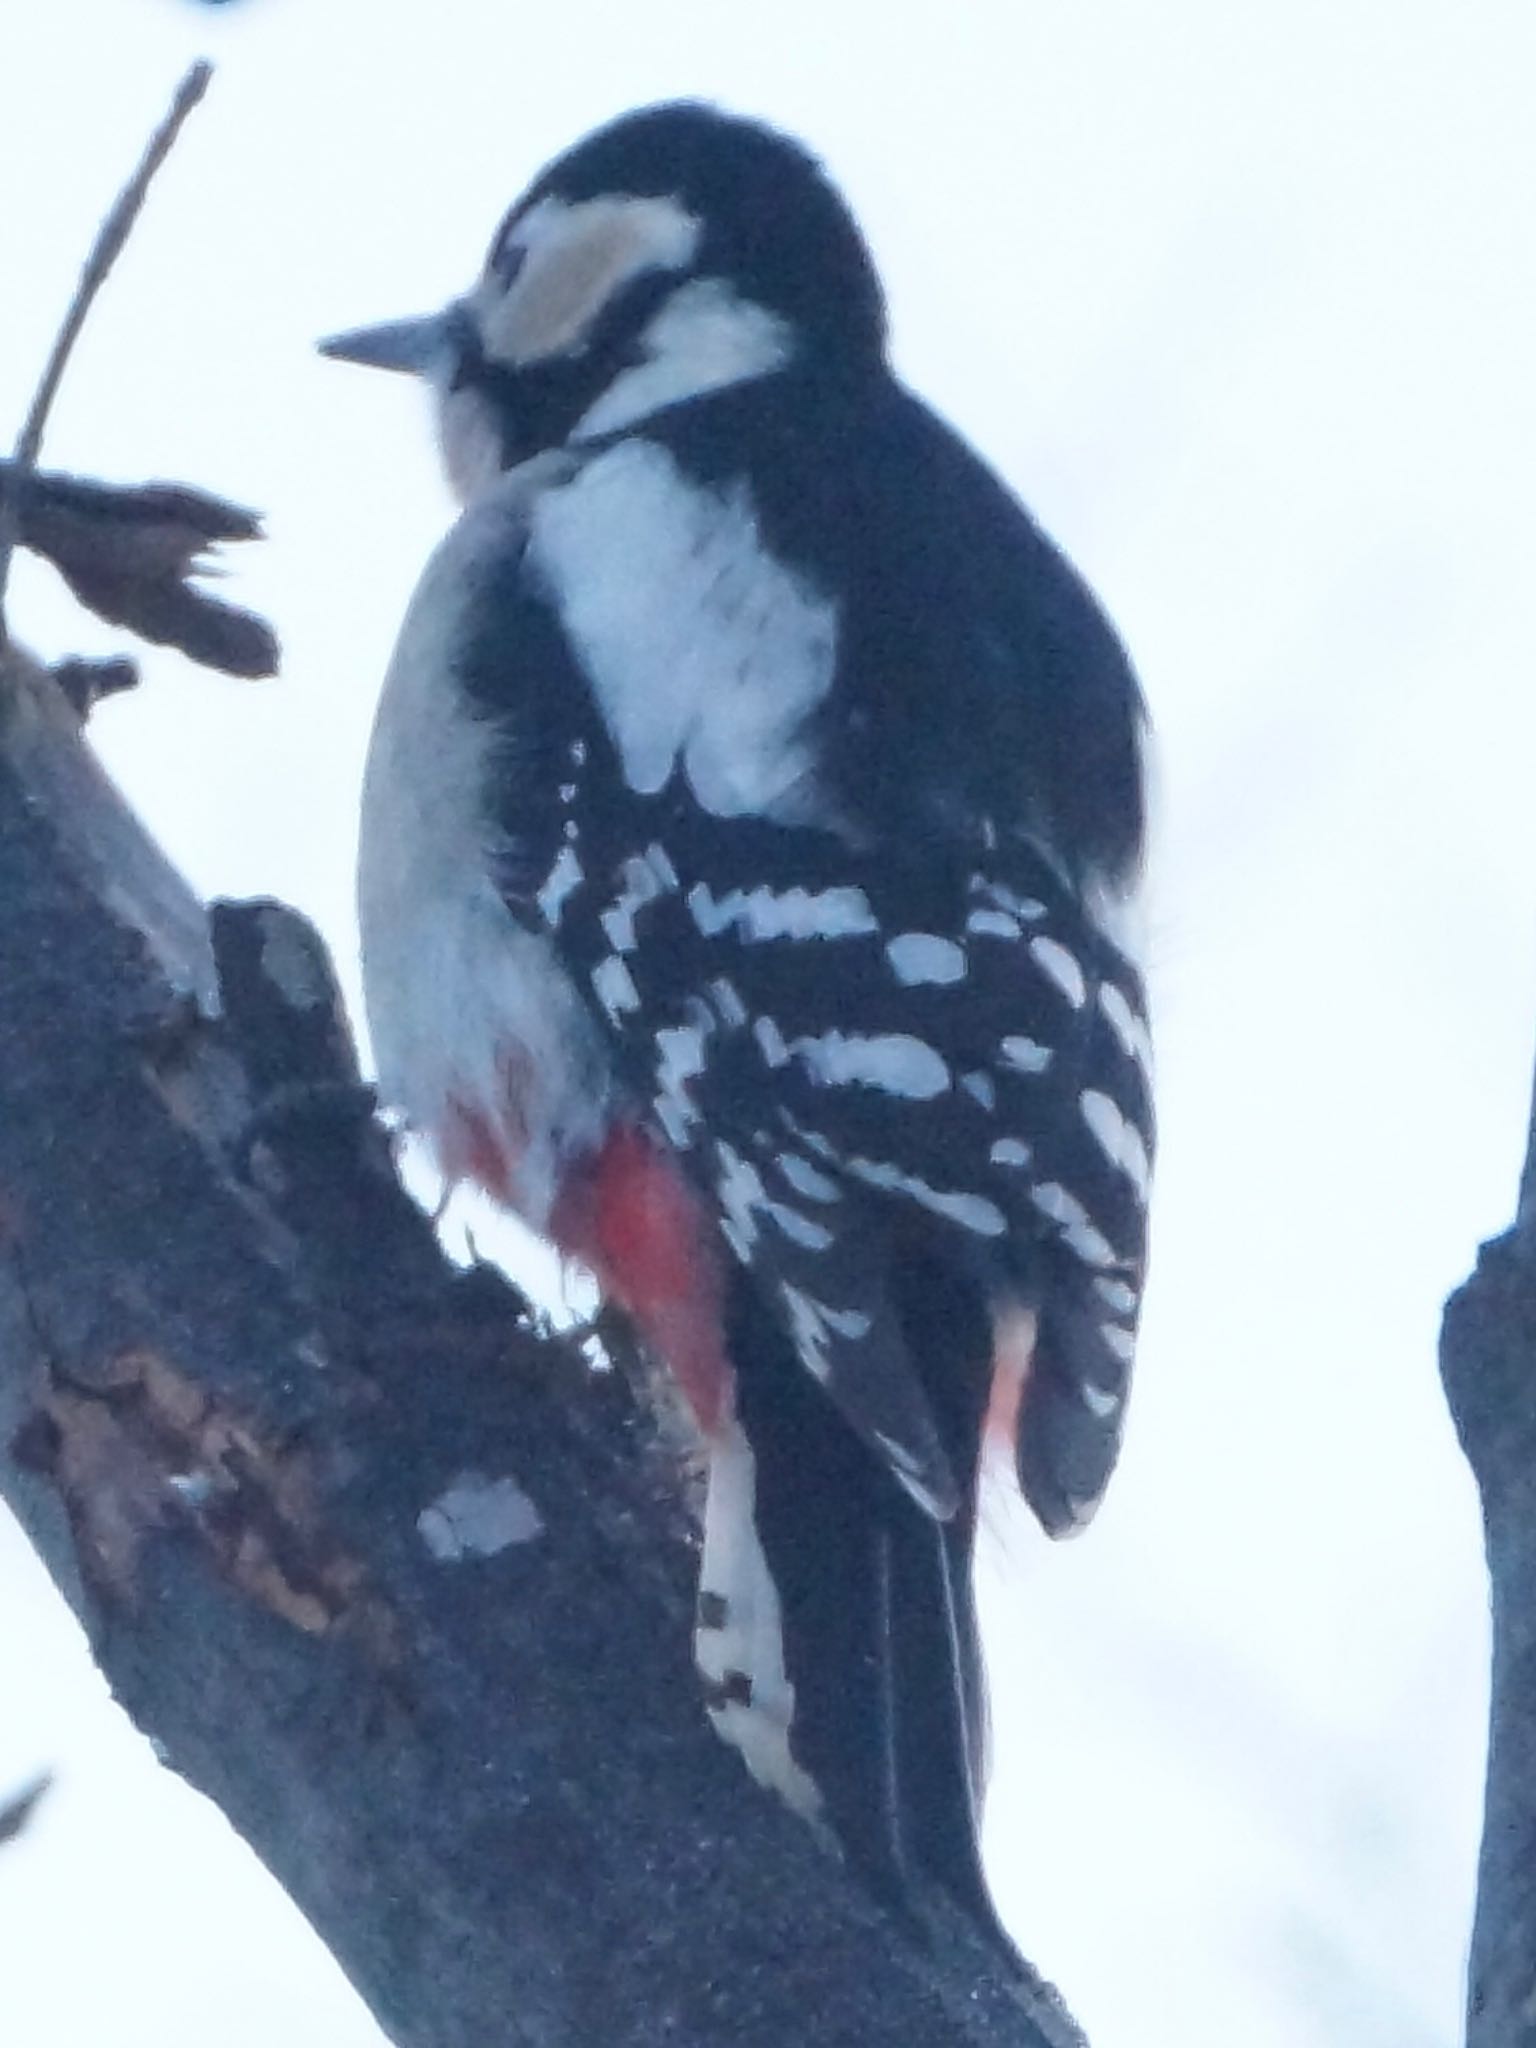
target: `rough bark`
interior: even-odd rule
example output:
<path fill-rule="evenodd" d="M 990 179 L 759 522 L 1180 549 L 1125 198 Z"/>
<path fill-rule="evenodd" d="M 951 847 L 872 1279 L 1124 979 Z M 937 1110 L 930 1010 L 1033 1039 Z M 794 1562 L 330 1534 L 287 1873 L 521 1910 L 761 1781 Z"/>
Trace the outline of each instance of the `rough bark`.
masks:
<path fill-rule="evenodd" d="M 1006 1969 L 937 1903 L 920 1927 L 883 1914 L 706 1730 L 689 1658 L 691 1557 L 672 1456 L 622 1373 L 595 1373 L 489 1270 L 454 1271 L 401 1187 L 357 1074 L 322 946 L 280 905 L 217 906 L 206 918 L 96 769 L 54 684 L 17 654 L 0 677 L 0 1487 L 79 1616 L 116 1694 L 168 1763 L 214 1799 L 308 1915 L 396 2042 L 422 2048 L 539 2042 L 542 2048 L 770 2048 L 899 2042 L 931 2048 L 1058 2048 L 1081 2039 L 1047 1989 Z"/>
<path fill-rule="evenodd" d="M 1468 1982 L 1468 2048 L 1515 2048 L 1536 2042 L 1536 1099 L 1533 1095 L 1531 1128 L 1515 1221 L 1509 1231 L 1481 1248 L 1474 1274 L 1448 1301 L 1441 1334 L 1440 1367 L 1453 1418 L 1481 1494 L 1492 1607 L 1492 1659 L 1489 1745 L 1483 1835 Z"/>

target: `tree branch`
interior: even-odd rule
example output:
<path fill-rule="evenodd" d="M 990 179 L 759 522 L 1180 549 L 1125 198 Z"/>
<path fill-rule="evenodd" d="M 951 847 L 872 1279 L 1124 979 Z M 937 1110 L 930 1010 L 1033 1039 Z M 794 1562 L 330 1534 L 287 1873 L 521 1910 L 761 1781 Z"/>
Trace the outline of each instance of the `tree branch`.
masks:
<path fill-rule="evenodd" d="M 1468 2048 L 1509 2048 L 1536 2040 L 1536 1712 L 1536 1401 L 1536 1097 L 1535 1092 L 1515 1221 L 1509 1232 L 1481 1247 L 1474 1274 L 1447 1301 L 1440 1342 L 1440 1369 L 1455 1426 L 1480 1488 L 1491 1591 L 1493 1635 L 1489 1749 L 1482 1844 L 1468 1986 Z"/>
<path fill-rule="evenodd" d="M 35 392 L 14 451 L 14 476 L 24 487 L 36 463 L 51 408 L 71 354 L 95 298 L 131 232 L 154 178 L 167 158 L 189 114 L 204 95 L 212 75 L 211 66 L 201 60 L 192 65 L 179 84 L 168 110 L 149 141 L 133 174 L 101 224 Z M 4 602 L 17 518 L 14 496 L 0 498 L 0 647 L 4 641 Z"/>
<path fill-rule="evenodd" d="M 174 1767 L 216 1801 L 310 1917 L 394 2040 L 411 2048 L 485 2048 L 486 2043 L 772 2048 L 920 2042 L 924 2048 L 1061 2048 L 1080 2039 L 1050 1992 L 998 1960 L 937 1903 L 925 1935 L 880 1913 L 706 1728 L 689 1657 L 692 1561 L 669 1452 L 619 1373 L 598 1374 L 539 1329 L 509 1285 L 485 1269 L 456 1273 L 401 1188 L 363 1092 L 319 940 L 280 905 L 218 906 L 208 922 L 101 777 L 47 676 L 15 657 L 0 712 L 0 1487 L 79 1615 L 117 1696 Z"/>

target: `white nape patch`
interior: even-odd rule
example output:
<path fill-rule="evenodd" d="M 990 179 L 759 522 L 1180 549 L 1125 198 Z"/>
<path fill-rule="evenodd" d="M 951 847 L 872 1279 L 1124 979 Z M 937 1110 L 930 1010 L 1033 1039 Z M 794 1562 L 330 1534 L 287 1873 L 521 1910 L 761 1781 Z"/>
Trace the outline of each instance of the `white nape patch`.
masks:
<path fill-rule="evenodd" d="M 537 906 L 545 924 L 552 930 L 558 928 L 565 902 L 582 883 L 584 874 L 580 860 L 571 844 L 563 844 L 548 875 L 536 898 Z"/>
<path fill-rule="evenodd" d="M 358 898 L 366 1006 L 382 1096 L 454 1171 L 453 1138 L 467 1112 L 503 1146 L 515 1209 L 536 1229 L 543 1227 L 564 1159 L 594 1146 L 606 1122 L 612 1084 L 607 1056 L 588 1008 L 561 968 L 548 938 L 515 922 L 496 879 L 500 853 L 487 801 L 503 734 L 474 714 L 456 680 L 454 662 L 465 621 L 483 588 L 485 567 L 508 560 L 521 545 L 529 499 L 570 466 L 538 461 L 506 474 L 466 510 L 429 560 L 405 617 L 381 694 L 366 766 L 359 845 Z"/>
<path fill-rule="evenodd" d="M 1150 1075 L 1152 1064 L 1152 1047 L 1149 1033 L 1143 1020 L 1135 1011 L 1121 989 L 1115 983 L 1106 981 L 1100 984 L 1098 995 L 1099 1007 L 1126 1053 Z"/>
<path fill-rule="evenodd" d="M 529 566 L 547 582 L 634 790 L 655 795 L 681 765 L 700 804 L 718 816 L 758 815 L 796 823 L 815 818 L 814 753 L 804 728 L 831 684 L 836 654 L 837 608 L 766 551 L 745 486 L 722 492 L 691 481 L 668 451 L 637 437 L 596 454 L 564 487 L 545 493 L 534 508 Z"/>
<path fill-rule="evenodd" d="M 1004 1037 L 1000 1043 L 999 1051 L 1005 1064 L 1019 1072 L 1033 1075 L 1042 1072 L 1050 1065 L 1053 1055 L 1052 1049 L 1026 1036 L 1014 1034 Z"/>
<path fill-rule="evenodd" d="M 570 438 L 578 442 L 602 437 L 628 427 L 662 409 L 780 369 L 793 351 L 792 329 L 762 306 L 737 295 L 723 279 L 705 278 L 681 284 L 643 331 L 639 342 L 647 360 L 621 373 L 576 424 Z"/>
<path fill-rule="evenodd" d="M 595 323 L 620 290 L 649 271 L 686 271 L 697 251 L 702 224 L 672 197 L 605 196 L 572 203 L 548 196 L 529 210 L 508 238 L 508 253 L 521 253 L 522 262 L 509 282 L 493 269 L 484 274 L 468 301 L 488 360 L 514 368 L 576 351 L 585 344 Z"/>
<path fill-rule="evenodd" d="M 1022 935 L 1022 928 L 1017 918 L 1001 910 L 981 909 L 969 913 L 966 920 L 966 930 L 972 934 L 998 937 L 1009 940 L 1018 940 Z"/>
<path fill-rule="evenodd" d="M 959 1084 L 988 1114 L 996 1110 L 996 1088 L 992 1077 L 984 1071 L 976 1070 L 959 1076 Z"/>
<path fill-rule="evenodd" d="M 847 1160 L 847 1170 L 868 1185 L 906 1195 L 928 1210 L 980 1235 L 1000 1236 L 1006 1229 L 1006 1220 L 1001 1210 L 987 1198 L 967 1192 L 942 1190 L 892 1164 L 854 1157 Z"/>
<path fill-rule="evenodd" d="M 789 1316 L 791 1338 L 804 1366 L 818 1382 L 824 1384 L 830 1376 L 831 1365 L 827 1346 L 835 1336 L 855 1341 L 867 1336 L 872 1326 L 870 1315 L 858 1310 L 835 1310 L 792 1284 L 781 1283 L 779 1291 Z"/>
<path fill-rule="evenodd" d="M 1127 1176 L 1141 1199 L 1145 1200 L 1150 1188 L 1150 1160 L 1142 1137 L 1109 1096 L 1097 1090 L 1083 1090 L 1078 1099 L 1083 1120 L 1109 1162 Z"/>
<path fill-rule="evenodd" d="M 797 1154 L 786 1151 L 777 1155 L 776 1164 L 786 1181 L 800 1193 L 812 1200 L 825 1203 L 838 1199 L 841 1191 L 836 1183 Z"/>
<path fill-rule="evenodd" d="M 625 961 L 613 954 L 592 969 L 589 978 L 593 991 L 611 1021 L 616 1023 L 622 1015 L 640 1009 L 640 997 Z"/>
<path fill-rule="evenodd" d="M 1035 961 L 1066 997 L 1073 1008 L 1080 1008 L 1086 1000 L 1086 985 L 1080 965 L 1074 955 L 1059 941 L 1042 935 L 1030 940 L 1030 952 Z"/>
<path fill-rule="evenodd" d="M 903 1033 L 866 1035 L 848 1034 L 835 1030 L 819 1036 L 797 1038 L 789 1047 L 816 1083 L 829 1086 L 867 1085 L 910 1100 L 928 1100 L 946 1092 L 951 1083 L 950 1070 L 941 1055 L 924 1041 Z"/>
<path fill-rule="evenodd" d="M 1032 1150 L 1028 1144 L 1015 1138 L 1003 1138 L 994 1142 L 990 1149 L 989 1157 L 992 1164 L 1026 1169 L 1032 1162 Z"/>
<path fill-rule="evenodd" d="M 490 1557 L 513 1545 L 527 1542 L 543 1534 L 544 1523 L 532 1500 L 511 1477 L 489 1479 L 477 1471 L 461 1471 L 439 1497 L 417 1517 L 417 1530 L 432 1556 L 440 1562 L 457 1562 L 469 1556 Z"/>
<path fill-rule="evenodd" d="M 678 879 L 670 859 L 659 845 L 653 844 L 640 855 L 627 858 L 620 871 L 621 892 L 600 919 L 604 931 L 615 951 L 626 954 L 636 946 L 635 917 L 639 911 L 678 885 Z"/>
<path fill-rule="evenodd" d="M 888 940 L 885 951 L 897 980 L 906 985 L 934 984 L 945 985 L 961 980 L 967 972 L 966 956 L 962 947 L 953 940 L 926 933 L 906 933 Z"/>
<path fill-rule="evenodd" d="M 1100 1324 L 1100 1335 L 1106 1347 L 1121 1363 L 1128 1365 L 1132 1362 L 1135 1350 L 1135 1340 L 1132 1334 L 1120 1326 L 1107 1322 Z"/>
<path fill-rule="evenodd" d="M 787 1674 L 780 1599 L 756 1528 L 755 1460 L 745 1434 L 734 1420 L 710 1442 L 695 1660 L 709 1693 L 708 1712 L 718 1734 L 738 1749 L 755 1780 L 779 1794 L 794 1811 L 815 1822 L 821 1816 L 821 1796 L 813 1781 L 796 1761 L 790 1748 L 796 1696 Z"/>
<path fill-rule="evenodd" d="M 1081 1399 L 1091 1414 L 1098 1420 L 1109 1420 L 1121 1406 L 1121 1395 L 1117 1392 L 1100 1388 L 1085 1380 L 1078 1385 Z M 1123 1331 L 1115 1334 L 1123 1336 Z"/>
<path fill-rule="evenodd" d="M 1122 1280 L 1102 1275 L 1095 1277 L 1093 1284 L 1095 1292 L 1111 1311 L 1122 1316 L 1132 1315 L 1138 1305 L 1138 1296 L 1135 1290 Z"/>
<path fill-rule="evenodd" d="M 752 941 L 853 936 L 878 931 L 878 924 L 864 891 L 854 886 L 836 886 L 816 892 L 796 886 L 780 892 L 764 884 L 750 890 L 734 888 L 717 898 L 705 883 L 692 885 L 685 901 L 700 935 L 713 938 L 734 924 L 742 938 Z"/>
<path fill-rule="evenodd" d="M 698 1122 L 698 1113 L 688 1094 L 686 1083 L 705 1072 L 704 1031 L 699 1026 L 685 1025 L 658 1030 L 655 1041 L 658 1060 L 653 1107 L 672 1144 L 686 1150 L 691 1143 L 692 1128 Z"/>
<path fill-rule="evenodd" d="M 1072 1251 L 1087 1264 L 1098 1267 L 1111 1267 L 1118 1263 L 1113 1247 L 1093 1223 L 1082 1203 L 1057 1182 L 1039 1184 L 1031 1189 L 1031 1198 L 1038 1211 L 1060 1227 L 1062 1237 Z"/>

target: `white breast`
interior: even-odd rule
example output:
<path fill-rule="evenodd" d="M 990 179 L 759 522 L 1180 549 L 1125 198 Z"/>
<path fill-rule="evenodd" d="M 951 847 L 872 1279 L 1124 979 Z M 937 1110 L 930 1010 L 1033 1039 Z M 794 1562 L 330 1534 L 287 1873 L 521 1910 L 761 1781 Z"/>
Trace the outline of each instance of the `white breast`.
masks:
<path fill-rule="evenodd" d="M 605 1057 L 591 1016 L 576 996 L 545 937 L 515 922 L 495 881 L 496 835 L 484 800 L 497 734 L 467 703 L 452 669 L 479 563 L 522 546 L 529 496 L 550 477 L 547 467 L 533 477 L 517 471 L 470 507 L 434 553 L 412 598 L 383 688 L 366 767 L 359 850 L 358 893 L 366 1003 L 381 1092 L 433 1144 L 447 1172 L 462 1171 L 454 1132 L 471 1116 L 501 1144 L 516 1207 L 536 1229 L 545 1223 L 563 1158 L 596 1142 L 605 1120 L 610 1087 Z"/>
<path fill-rule="evenodd" d="M 767 550 L 744 486 L 725 492 L 692 482 L 664 448 L 637 436 L 594 456 L 563 486 L 544 493 L 530 509 L 529 558 L 552 592 L 634 790 L 654 794 L 681 763 L 699 803 L 717 815 L 804 819 L 815 810 L 811 753 L 803 737 L 807 718 L 830 688 L 836 659 L 837 608 Z"/>

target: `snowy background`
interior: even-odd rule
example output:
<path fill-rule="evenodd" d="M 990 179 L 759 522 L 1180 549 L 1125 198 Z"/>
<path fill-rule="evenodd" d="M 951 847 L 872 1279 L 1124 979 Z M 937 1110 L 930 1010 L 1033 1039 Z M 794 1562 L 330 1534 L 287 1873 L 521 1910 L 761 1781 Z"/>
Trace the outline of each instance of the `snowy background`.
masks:
<path fill-rule="evenodd" d="M 501 210 L 543 159 L 622 106 L 689 92 L 768 116 L 814 142 L 848 190 L 885 267 L 901 368 L 992 458 L 1091 575 L 1136 653 L 1160 728 L 1161 816 L 1153 922 L 1164 1147 L 1142 1372 L 1123 1472 L 1090 1536 L 1060 1552 L 1007 1525 L 984 1565 L 999 1750 L 988 1845 L 1004 1913 L 1103 2048 L 1449 2048 L 1457 2040 L 1482 1770 L 1486 1612 L 1474 1494 L 1447 1425 L 1433 1365 L 1439 1301 L 1512 1208 L 1536 1020 L 1536 578 L 1532 578 L 1536 301 L 1529 256 L 1536 20 L 1528 0 L 863 0 L 514 4 L 507 0 L 259 0 L 215 13 L 164 0 L 2 0 L 0 421 L 17 423 L 90 236 L 189 56 L 205 49 L 221 66 L 88 330 L 57 412 L 47 459 L 110 478 L 183 477 L 266 509 L 271 542 L 238 561 L 237 592 L 274 618 L 288 650 L 281 682 L 238 686 L 156 657 L 141 691 L 99 715 L 98 744 L 163 843 L 204 891 L 280 893 L 319 919 L 353 985 L 349 858 L 371 700 L 410 581 L 448 512 L 413 391 L 317 361 L 312 337 L 369 318 L 427 309 L 469 280 Z M 380 2038 L 333 1964 L 213 1810 L 160 1770 L 108 1701 L 69 1618 L 8 1524 L 0 1528 L 0 1789 L 49 1764 L 61 1780 L 25 1841 L 0 1856 L 0 2031 L 14 2048 L 362 2048 Z M 44 652 L 110 647 L 35 565 L 19 569 L 13 623 Z"/>

